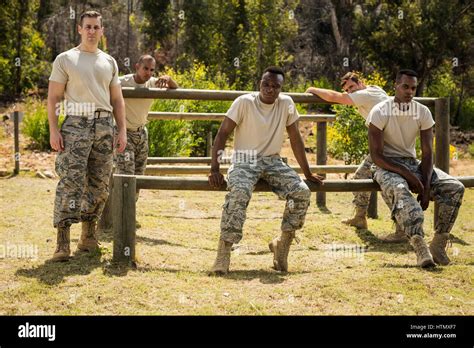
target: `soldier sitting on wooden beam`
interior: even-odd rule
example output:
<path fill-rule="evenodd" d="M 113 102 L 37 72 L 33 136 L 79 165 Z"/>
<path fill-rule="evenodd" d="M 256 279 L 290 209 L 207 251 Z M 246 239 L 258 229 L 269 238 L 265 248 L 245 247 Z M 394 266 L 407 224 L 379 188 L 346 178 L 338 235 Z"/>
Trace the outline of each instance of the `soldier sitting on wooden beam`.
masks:
<path fill-rule="evenodd" d="M 425 106 L 413 100 L 417 87 L 417 73 L 411 70 L 400 70 L 396 76 L 395 97 L 382 102 L 374 106 L 367 119 L 366 124 L 369 128 L 369 145 L 371 157 L 377 167 L 373 179 L 378 182 L 382 190 L 382 196 L 391 211 L 393 220 L 403 229 L 415 251 L 418 265 L 423 268 L 449 264 L 450 260 L 446 252 L 449 235 L 458 214 L 465 188 L 461 182 L 437 168 L 433 168 L 433 127 L 434 123 L 430 110 Z M 423 222 L 424 218 L 423 211 L 427 209 L 431 199 L 439 204 L 438 218 L 436 223 L 434 237 L 428 248 L 424 240 Z M 421 162 L 416 159 L 415 139 L 420 134 L 422 158 Z M 410 192 L 418 194 L 416 200 Z"/>
<path fill-rule="evenodd" d="M 228 191 L 223 208 L 221 223 L 221 231 L 217 256 L 211 272 L 215 274 L 224 274 L 228 272 L 230 263 L 231 245 L 241 240 L 243 226 L 246 216 L 246 210 L 258 179 L 264 179 L 280 197 L 287 201 L 281 226 L 281 236 L 273 240 L 268 246 L 274 255 L 273 264 L 275 269 L 286 272 L 288 268 L 287 259 L 291 243 L 295 236 L 295 230 L 302 228 L 310 201 L 311 192 L 306 184 L 293 169 L 283 162 L 279 155 L 284 141 L 284 132 L 286 128 L 290 140 L 292 149 L 306 179 L 321 185 L 323 178 L 311 173 L 305 153 L 303 141 L 298 128 L 298 112 L 294 103 L 290 97 L 280 94 L 284 81 L 284 73 L 279 67 L 269 67 L 264 71 L 260 84 L 260 92 L 243 95 L 236 99 L 228 111 L 216 137 L 212 152 L 212 161 L 209 182 L 212 187 L 218 187 L 224 183 L 224 179 L 219 170 L 219 157 L 223 152 L 227 138 L 235 128 L 234 154 L 231 166 L 228 171 Z"/>

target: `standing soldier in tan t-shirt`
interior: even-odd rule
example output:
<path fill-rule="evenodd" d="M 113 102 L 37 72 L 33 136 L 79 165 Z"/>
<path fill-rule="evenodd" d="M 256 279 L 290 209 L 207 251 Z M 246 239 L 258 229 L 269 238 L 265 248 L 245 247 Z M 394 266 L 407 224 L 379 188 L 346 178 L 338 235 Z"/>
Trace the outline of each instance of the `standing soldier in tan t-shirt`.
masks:
<path fill-rule="evenodd" d="M 212 161 L 209 182 L 212 187 L 219 187 L 225 181 L 219 169 L 220 162 L 227 138 L 235 128 L 234 150 L 231 166 L 228 171 L 228 191 L 223 208 L 221 223 L 221 232 L 216 260 L 210 273 L 223 274 L 229 271 L 231 247 L 233 243 L 238 243 L 242 237 L 242 230 L 246 216 L 246 210 L 258 179 L 264 179 L 278 196 L 287 201 L 281 225 L 281 236 L 270 242 L 269 247 L 274 254 L 273 263 L 275 270 L 287 272 L 288 268 L 287 260 L 291 242 L 295 237 L 295 232 L 303 226 L 310 201 L 311 192 L 306 184 L 295 171 L 283 162 L 279 154 L 285 138 L 284 131 L 287 130 L 293 152 L 307 180 L 321 184 L 322 178 L 311 173 L 305 154 L 303 141 L 298 128 L 298 112 L 292 99 L 288 96 L 280 94 L 284 80 L 284 73 L 279 67 L 269 67 L 263 72 L 259 93 L 246 94 L 237 98 L 227 112 L 216 137 L 212 152 Z"/>
<path fill-rule="evenodd" d="M 389 98 L 386 92 L 378 86 L 372 85 L 366 86 L 356 73 L 350 71 L 341 78 L 341 87 L 346 92 L 342 93 L 335 91 L 321 88 L 309 87 L 306 92 L 314 94 L 327 101 L 347 105 L 352 105 L 356 107 L 362 117 L 366 120 L 370 112 L 375 105 Z M 343 223 L 362 229 L 367 229 L 367 218 L 366 220 L 370 197 L 370 192 L 354 192 L 353 204 L 355 207 L 355 216 L 349 219 L 342 220 Z M 371 168 L 373 164 L 372 158 L 368 155 L 359 166 L 354 175 L 354 179 L 372 179 L 372 172 Z M 408 241 L 402 228 L 396 225 L 396 231 L 382 238 L 384 242 L 404 242 Z"/>
<path fill-rule="evenodd" d="M 115 118 L 119 132 L 117 136 L 118 153 L 124 151 L 126 144 L 125 108 L 118 76 L 118 67 L 114 58 L 98 49 L 99 40 L 103 34 L 102 17 L 97 11 L 87 11 L 81 15 L 78 31 L 81 36 L 81 44 L 76 47 L 57 56 L 54 62 L 49 84 L 48 97 L 48 115 L 50 131 L 50 143 L 52 148 L 59 152 L 56 161 L 56 170 L 60 178 L 56 192 L 53 223 L 57 230 L 57 246 L 53 256 L 53 261 L 67 261 L 70 256 L 70 225 L 82 221 L 82 232 L 78 246 L 78 250 L 91 251 L 98 249 L 98 241 L 96 233 L 96 222 L 102 213 L 108 194 L 109 177 L 112 169 L 114 141 L 112 112 Z M 66 117 L 60 131 L 58 127 L 58 116 L 60 112 L 60 103 L 63 98 Z"/>

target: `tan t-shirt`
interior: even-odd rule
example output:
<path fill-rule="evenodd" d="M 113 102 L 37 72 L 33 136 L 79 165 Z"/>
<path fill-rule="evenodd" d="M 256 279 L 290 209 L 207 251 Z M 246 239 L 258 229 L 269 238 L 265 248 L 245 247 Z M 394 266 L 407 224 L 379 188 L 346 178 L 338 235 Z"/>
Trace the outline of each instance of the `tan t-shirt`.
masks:
<path fill-rule="evenodd" d="M 114 58 L 99 49 L 94 53 L 86 52 L 82 51 L 75 47 L 58 55 L 54 61 L 52 71 L 49 80 L 65 84 L 65 98 L 69 109 L 70 103 L 78 106 L 70 110 L 81 110 L 81 104 L 89 103 L 94 105 L 95 110 L 102 109 L 112 112 L 113 110 L 110 100 L 110 87 L 119 84 L 118 73 L 118 67 Z"/>
<path fill-rule="evenodd" d="M 373 85 L 368 85 L 365 89 L 361 90 L 348 94 L 354 103 L 362 117 L 366 120 L 370 112 L 375 105 L 389 98 L 386 92 L 381 88 L 377 86 Z"/>
<path fill-rule="evenodd" d="M 394 102 L 393 98 L 391 98 L 374 106 L 366 121 L 367 126 L 373 125 L 383 131 L 384 145 L 383 155 L 389 157 L 409 157 L 416 158 L 415 141 L 420 131 L 430 129 L 435 123 L 429 108 L 415 101 L 409 103 L 406 111 L 401 111 L 397 103 Z"/>
<path fill-rule="evenodd" d="M 126 120 L 127 128 L 137 128 L 142 126 L 147 123 L 147 118 L 150 108 L 154 101 L 154 99 L 146 98 L 125 98 Z M 122 87 L 147 88 L 154 88 L 157 80 L 155 77 L 151 77 L 148 81 L 143 84 L 138 84 L 135 80 L 133 76 L 135 74 L 130 74 L 119 77 Z"/>
<path fill-rule="evenodd" d="M 298 120 L 299 115 L 295 105 L 291 97 L 281 94 L 273 104 L 265 104 L 259 100 L 259 92 L 239 96 L 233 103 L 225 115 L 232 120 L 238 125 L 235 129 L 234 144 L 234 151 L 252 151 L 258 156 L 269 156 L 279 154 L 281 150 L 284 140 L 285 128 Z"/>

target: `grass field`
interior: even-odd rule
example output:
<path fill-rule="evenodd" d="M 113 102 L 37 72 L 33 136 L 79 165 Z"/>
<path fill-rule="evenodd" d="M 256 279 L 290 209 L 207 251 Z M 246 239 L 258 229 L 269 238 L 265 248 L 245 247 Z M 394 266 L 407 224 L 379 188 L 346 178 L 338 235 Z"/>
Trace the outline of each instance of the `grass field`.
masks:
<path fill-rule="evenodd" d="M 208 277 L 207 272 L 215 258 L 219 231 L 220 215 L 225 193 L 154 191 L 142 191 L 137 208 L 137 218 L 142 227 L 137 231 L 138 266 L 135 270 L 111 264 L 112 236 L 110 232 L 101 234 L 101 252 L 96 254 L 78 253 L 67 263 L 52 263 L 48 261 L 55 249 L 55 232 L 51 225 L 56 180 L 44 180 L 23 176 L 0 180 L 0 249 L 3 253 L 0 263 L 0 315 L 39 314 L 79 315 L 84 314 L 171 314 L 263 315 L 276 314 L 299 315 L 349 315 L 353 314 L 412 315 L 474 315 L 473 277 L 474 273 L 474 189 L 467 190 L 458 220 L 453 230 L 454 240 L 449 254 L 454 263 L 428 271 L 417 268 L 414 252 L 408 244 L 383 244 L 376 238 L 392 231 L 393 227 L 383 201 L 379 198 L 379 219 L 369 221 L 369 230 L 357 231 L 339 222 L 352 213 L 351 193 L 328 193 L 328 211 L 320 211 L 312 201 L 303 232 L 298 233 L 301 242 L 292 246 L 289 260 L 290 272 L 282 275 L 272 269 L 272 256 L 267 247 L 268 242 L 278 234 L 284 203 L 271 193 L 255 193 L 250 204 L 242 242 L 232 253 L 231 272 L 225 277 Z M 431 204 L 425 218 L 425 232 L 429 241 L 433 237 L 433 208 Z M 72 248 L 75 253 L 80 231 L 80 225 L 72 227 Z M 31 246 L 30 258 L 18 258 L 19 248 Z M 335 248 L 342 245 L 356 251 L 336 252 Z"/>

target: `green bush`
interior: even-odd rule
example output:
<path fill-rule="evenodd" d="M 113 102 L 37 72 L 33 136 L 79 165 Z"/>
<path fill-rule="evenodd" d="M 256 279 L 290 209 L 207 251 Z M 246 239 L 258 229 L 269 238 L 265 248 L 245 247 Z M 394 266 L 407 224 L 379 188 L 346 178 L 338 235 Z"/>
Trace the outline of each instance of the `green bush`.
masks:
<path fill-rule="evenodd" d="M 168 144 L 157 144 L 160 142 L 166 142 L 173 138 L 172 134 L 167 133 L 182 127 L 184 131 L 179 133 L 174 140 L 180 142 L 175 153 L 187 153 L 192 156 L 206 156 L 207 136 L 208 132 L 212 132 L 213 139 L 214 138 L 220 126 L 220 121 L 175 121 L 168 120 L 164 121 L 160 121 L 157 126 L 149 127 L 150 145 L 150 150 L 153 148 L 167 148 Z M 170 68 L 163 72 L 174 78 L 181 88 L 192 89 L 225 90 L 232 90 L 234 86 L 228 84 L 226 76 L 222 74 L 218 74 L 214 77 L 210 77 L 205 66 L 195 62 L 193 67 L 183 72 L 177 72 Z M 152 111 L 185 112 L 225 113 L 231 105 L 231 101 L 210 101 L 188 100 L 156 100 L 151 107 Z M 170 153 L 160 155 L 162 156 L 173 155 Z M 166 122 L 169 126 L 164 126 Z"/>
<path fill-rule="evenodd" d="M 345 164 L 357 164 L 361 162 L 369 152 L 368 147 L 368 134 L 364 119 L 360 115 L 354 107 L 342 105 L 333 105 L 333 110 L 336 114 L 336 121 L 328 127 L 328 152 L 333 158 L 344 160 Z"/>
<path fill-rule="evenodd" d="M 464 99 L 463 105 L 462 103 L 459 119 L 459 125 L 461 129 L 470 130 L 474 129 L 474 98 L 469 98 L 465 100 Z"/>
<path fill-rule="evenodd" d="M 189 156 L 193 145 L 192 139 L 189 135 L 189 124 L 184 121 L 153 120 L 147 126 L 149 134 L 149 155 L 152 156 L 162 157 L 177 156 Z"/>
<path fill-rule="evenodd" d="M 29 145 L 30 148 L 37 149 L 43 151 L 50 150 L 50 137 L 49 126 L 46 102 L 44 102 L 36 98 L 27 98 L 25 102 L 25 109 L 24 118 L 22 124 L 22 132 L 30 138 L 31 142 Z M 61 114 L 59 120 L 59 125 L 62 124 L 64 118 Z"/>

